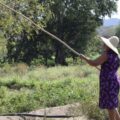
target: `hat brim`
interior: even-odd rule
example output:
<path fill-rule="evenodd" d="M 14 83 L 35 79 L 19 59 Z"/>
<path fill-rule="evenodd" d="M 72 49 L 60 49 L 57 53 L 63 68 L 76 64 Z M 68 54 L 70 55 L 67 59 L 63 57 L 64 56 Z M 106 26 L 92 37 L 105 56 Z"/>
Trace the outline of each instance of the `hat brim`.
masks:
<path fill-rule="evenodd" d="M 106 45 L 111 49 L 117 54 L 120 55 L 117 48 L 112 45 L 109 40 L 109 39 L 103 37 L 99 37 L 102 38 L 99 40 L 102 40 L 105 44 Z"/>

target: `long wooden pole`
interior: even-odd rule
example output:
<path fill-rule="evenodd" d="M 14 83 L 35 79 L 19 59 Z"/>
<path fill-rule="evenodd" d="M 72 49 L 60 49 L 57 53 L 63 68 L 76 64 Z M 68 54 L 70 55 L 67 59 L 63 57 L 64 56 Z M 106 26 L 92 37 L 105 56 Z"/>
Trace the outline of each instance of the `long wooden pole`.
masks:
<path fill-rule="evenodd" d="M 10 10 L 18 14 L 24 18 L 28 21 L 30 22 L 40 30 L 42 31 L 53 38 L 61 43 L 65 46 L 75 54 L 79 56 L 83 55 L 79 53 L 69 46 L 69 45 L 59 38 L 46 30 L 38 25 L 33 21 L 29 18 L 25 16 L 25 15 L 20 12 L 19 12 L 5 4 L 1 2 L 0 3 L 1 5 Z M 95 67 L 99 70 L 101 70 L 97 67 Z"/>

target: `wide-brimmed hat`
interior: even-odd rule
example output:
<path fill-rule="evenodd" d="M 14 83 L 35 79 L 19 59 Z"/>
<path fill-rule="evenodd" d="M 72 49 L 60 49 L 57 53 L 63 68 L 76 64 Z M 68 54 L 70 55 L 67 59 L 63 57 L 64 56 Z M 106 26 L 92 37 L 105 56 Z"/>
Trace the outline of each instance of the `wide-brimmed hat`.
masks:
<path fill-rule="evenodd" d="M 120 55 L 118 49 L 117 49 L 119 42 L 119 38 L 117 36 L 113 36 L 109 38 L 108 39 L 104 37 L 100 37 L 101 39 L 105 44 L 106 45 L 111 49 L 117 54 Z"/>

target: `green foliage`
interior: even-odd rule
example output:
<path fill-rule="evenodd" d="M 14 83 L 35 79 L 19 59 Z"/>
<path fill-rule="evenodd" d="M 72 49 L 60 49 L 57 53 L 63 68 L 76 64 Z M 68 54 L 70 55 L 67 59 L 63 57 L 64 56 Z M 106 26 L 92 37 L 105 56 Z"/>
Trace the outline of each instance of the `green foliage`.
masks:
<path fill-rule="evenodd" d="M 62 66 L 47 68 L 44 66 L 39 67 L 30 69 L 32 68 L 27 69 L 27 72 L 22 74 L 19 72 L 15 70 L 18 69 L 22 69 L 18 66 L 20 65 L 16 65 L 10 68 L 12 69 L 4 73 L 6 74 L 4 75 L 1 74 L 5 71 L 0 72 L 1 73 L 0 82 L 0 113 L 24 112 L 32 111 L 33 110 L 42 108 L 69 104 L 78 102 L 82 105 L 82 109 L 81 110 L 92 119 L 100 120 L 106 119 L 106 117 L 105 113 L 98 108 L 99 83 L 98 72 L 97 70 L 86 65 L 77 66 L 61 67 Z M 23 65 L 22 66 L 25 68 Z"/>
<path fill-rule="evenodd" d="M 32 60 L 32 58 L 37 58 L 40 53 L 37 53 L 40 51 L 41 47 L 41 42 L 39 39 L 38 33 L 40 32 L 31 22 L 25 19 L 21 16 L 1 6 L 0 16 L 1 14 L 0 21 L 0 28 L 4 34 L 4 35 L 7 40 L 7 51 L 8 49 L 7 57 L 9 61 L 10 62 L 14 62 L 21 61 L 25 62 L 29 64 Z M 50 4 L 53 4 L 52 0 L 48 0 L 44 2 L 43 2 L 36 0 L 22 1 L 24 0 L 15 0 L 14 2 L 10 0 L 5 0 L 4 3 L 18 11 L 22 13 L 26 16 L 32 20 L 38 25 L 42 28 L 46 26 L 46 24 L 51 17 L 52 14 L 49 8 Z M 37 39 L 39 40 L 36 40 Z"/>
<path fill-rule="evenodd" d="M 115 12 L 116 10 L 116 1 L 118 0 L 100 0 L 102 1 L 94 0 L 58 0 L 45 0 L 41 1 L 35 0 L 28 0 L 30 1 L 24 0 L 13 0 L 15 1 L 9 0 L 0 0 L 1 1 L 7 5 L 22 13 L 26 16 L 28 17 L 41 27 L 46 29 L 54 34 L 66 42 L 72 47 L 79 52 L 84 53 L 89 53 L 92 48 L 88 48 L 91 42 L 92 43 L 93 43 L 96 28 L 102 24 L 102 17 L 106 15 L 110 16 L 114 10 Z M 55 64 L 69 65 L 66 61 L 67 56 L 68 57 L 72 57 L 74 59 L 76 56 L 73 54 L 57 41 L 52 41 L 52 38 L 48 36 L 39 30 L 30 22 L 26 20 L 21 16 L 9 10 L 2 6 L 0 6 L 1 7 L 0 16 L 0 30 L 3 32 L 4 36 L 7 40 L 7 58 L 9 63 L 18 62 L 24 62 L 28 64 L 41 62 L 46 65 L 50 64 L 54 65 Z M 55 56 L 54 62 L 53 61 L 52 56 Z M 41 59 L 40 61 L 36 61 L 36 59 Z M 94 44 L 97 44 L 96 40 Z"/>
<path fill-rule="evenodd" d="M 7 53 L 7 49 L 6 46 L 7 42 L 2 33 L 1 31 L 0 34 L 0 64 L 4 62 L 4 58 L 5 58 Z"/>
<path fill-rule="evenodd" d="M 93 36 L 91 40 L 87 42 L 89 43 L 86 45 L 87 49 L 85 51 L 86 55 L 87 55 L 92 58 L 95 59 L 98 55 L 99 57 L 99 55 L 102 51 L 102 47 L 101 43 L 100 38 L 96 37 L 98 36 Z"/>
<path fill-rule="evenodd" d="M 120 39 L 120 24 L 117 28 L 116 33 L 116 34 Z"/>
<path fill-rule="evenodd" d="M 87 51 L 89 51 L 88 45 L 90 42 L 93 43 L 93 40 L 92 40 L 95 34 L 94 32 L 98 26 L 102 25 L 102 16 L 108 15 L 110 16 L 113 11 L 116 11 L 116 1 L 118 0 L 114 1 L 108 0 L 109 1 L 104 0 L 100 1 L 96 0 L 73 0 L 62 0 L 64 1 L 59 0 L 55 0 L 55 5 L 54 3 L 51 7 L 51 9 L 54 14 L 54 20 L 52 17 L 51 21 L 48 22 L 47 29 L 51 31 L 57 35 L 59 37 L 66 42 L 72 47 L 79 52 L 84 53 Z M 55 55 L 55 62 L 58 64 L 65 64 L 65 60 L 66 56 L 70 56 L 74 57 L 75 55 L 70 52 L 70 51 L 66 49 L 60 44 L 56 41 L 54 41 Z"/>

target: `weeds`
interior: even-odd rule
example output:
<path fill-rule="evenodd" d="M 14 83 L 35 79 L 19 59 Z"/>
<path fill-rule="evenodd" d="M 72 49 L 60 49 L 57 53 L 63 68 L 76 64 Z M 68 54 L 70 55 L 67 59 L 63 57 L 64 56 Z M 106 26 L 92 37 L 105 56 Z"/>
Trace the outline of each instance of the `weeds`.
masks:
<path fill-rule="evenodd" d="M 8 64 L 7 67 L 3 68 L 5 75 L 0 77 L 0 113 L 24 112 L 26 112 L 46 107 L 50 107 L 64 105 L 74 103 L 80 103 L 82 107 L 82 111 L 91 118 L 93 118 L 96 120 L 103 120 L 106 118 L 105 113 L 104 111 L 99 110 L 98 106 L 99 84 L 99 76 L 98 71 L 94 68 L 89 67 L 85 65 L 78 66 L 60 67 L 62 66 L 48 68 L 42 67 L 31 69 L 28 68 L 23 65 L 21 68 L 18 64 L 18 66 L 8 67 Z M 25 68 L 26 69 L 24 74 L 23 72 Z M 14 69 L 18 69 L 15 72 Z M 9 70 L 6 69 L 8 68 Z"/>

